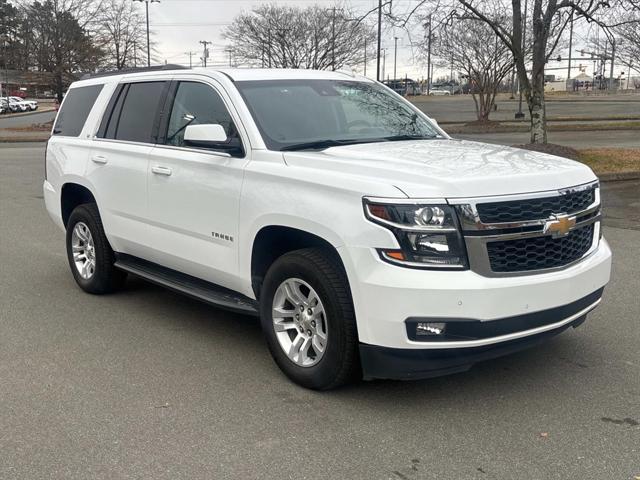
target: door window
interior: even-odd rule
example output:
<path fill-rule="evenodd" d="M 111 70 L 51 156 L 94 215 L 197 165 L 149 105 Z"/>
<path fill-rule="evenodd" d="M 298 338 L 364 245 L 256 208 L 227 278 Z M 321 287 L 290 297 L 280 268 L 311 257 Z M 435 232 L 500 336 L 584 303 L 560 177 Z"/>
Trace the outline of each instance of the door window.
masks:
<path fill-rule="evenodd" d="M 129 84 L 127 88 L 117 93 L 119 96 L 116 102 L 106 130 L 105 138 L 145 143 L 156 143 L 158 117 L 165 92 L 166 82 L 141 82 Z"/>
<path fill-rule="evenodd" d="M 233 155 L 238 156 L 238 150 L 242 150 L 239 134 L 229 113 L 222 99 L 214 89 L 206 84 L 195 82 L 180 82 L 176 90 L 172 110 L 169 119 L 166 140 L 166 144 L 180 147 L 185 146 L 184 137 L 185 128 L 190 125 L 207 124 L 218 124 L 222 126 L 227 136 L 226 142 L 207 147 L 212 150 L 226 151 Z"/>

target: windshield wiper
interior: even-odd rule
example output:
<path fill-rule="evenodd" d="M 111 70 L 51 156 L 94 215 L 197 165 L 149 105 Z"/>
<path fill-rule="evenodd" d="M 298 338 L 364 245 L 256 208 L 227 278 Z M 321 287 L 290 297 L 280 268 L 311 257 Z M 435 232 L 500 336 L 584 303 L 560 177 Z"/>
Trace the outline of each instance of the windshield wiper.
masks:
<path fill-rule="evenodd" d="M 429 135 L 413 134 L 415 135 L 407 134 L 399 135 L 394 136 L 384 137 L 384 140 L 389 141 L 393 141 L 414 140 L 418 140 L 425 139 L 423 140 L 438 138 L 438 135 Z"/>
<path fill-rule="evenodd" d="M 384 139 L 360 139 L 344 140 L 326 139 L 312 142 L 306 142 L 284 146 L 279 150 L 284 151 L 292 151 L 312 149 L 323 149 L 336 146 L 341 146 L 362 143 L 370 143 L 378 141 L 384 141 Z"/>

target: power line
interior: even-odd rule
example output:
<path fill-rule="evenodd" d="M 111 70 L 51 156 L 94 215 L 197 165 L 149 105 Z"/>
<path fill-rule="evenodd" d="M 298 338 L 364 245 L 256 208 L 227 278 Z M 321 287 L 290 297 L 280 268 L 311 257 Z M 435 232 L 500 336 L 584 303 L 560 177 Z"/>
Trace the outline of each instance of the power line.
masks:
<path fill-rule="evenodd" d="M 187 27 L 194 26 L 192 27 L 214 26 L 228 26 L 233 24 L 231 22 L 227 22 L 223 23 L 219 22 L 206 23 L 154 23 L 150 26 L 155 27 Z"/>

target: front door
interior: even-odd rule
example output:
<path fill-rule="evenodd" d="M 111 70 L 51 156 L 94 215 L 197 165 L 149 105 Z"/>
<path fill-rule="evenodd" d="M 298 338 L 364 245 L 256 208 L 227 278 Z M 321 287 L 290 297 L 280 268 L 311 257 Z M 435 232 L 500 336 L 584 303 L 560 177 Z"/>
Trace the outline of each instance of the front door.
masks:
<path fill-rule="evenodd" d="M 159 263 L 179 271 L 231 288 L 236 287 L 238 266 L 238 225 L 239 203 L 244 167 L 247 161 L 246 154 L 234 152 L 230 155 L 223 147 L 195 148 L 184 144 L 184 132 L 187 125 L 206 124 L 222 124 L 228 138 L 239 140 L 238 130 L 227 107 L 229 103 L 213 85 L 196 81 L 175 81 L 169 95 L 165 131 L 161 138 L 162 145 L 156 145 L 150 153 L 148 168 L 148 196 L 150 233 Z"/>

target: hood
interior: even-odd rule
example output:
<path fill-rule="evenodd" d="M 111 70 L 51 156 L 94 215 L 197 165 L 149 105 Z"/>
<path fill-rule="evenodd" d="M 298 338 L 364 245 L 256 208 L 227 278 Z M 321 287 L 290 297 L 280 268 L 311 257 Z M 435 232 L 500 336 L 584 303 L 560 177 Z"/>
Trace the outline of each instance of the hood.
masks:
<path fill-rule="evenodd" d="M 592 171 L 584 165 L 561 157 L 509 147 L 455 139 L 436 139 L 432 140 L 389 142 L 352 145 L 329 148 L 320 152 L 284 152 L 284 158 L 288 165 L 331 170 L 344 175 L 354 175 L 392 184 L 411 198 L 449 197 L 472 197 L 524 193 L 564 188 L 586 183 L 597 179 Z"/>

